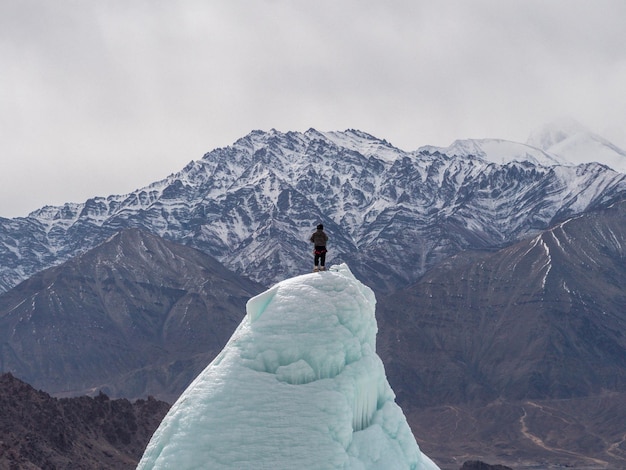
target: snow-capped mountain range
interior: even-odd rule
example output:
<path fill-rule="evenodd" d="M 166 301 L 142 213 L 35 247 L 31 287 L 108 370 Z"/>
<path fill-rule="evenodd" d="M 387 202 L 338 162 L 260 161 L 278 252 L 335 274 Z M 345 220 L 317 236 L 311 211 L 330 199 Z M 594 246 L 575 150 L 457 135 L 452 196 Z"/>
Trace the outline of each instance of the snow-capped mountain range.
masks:
<path fill-rule="evenodd" d="M 253 131 L 230 146 L 211 151 L 176 174 L 126 195 L 90 198 L 87 202 L 44 207 L 24 218 L 0 219 L 0 293 L 7 290 L 36 272 L 59 263 L 100 244 L 123 228 L 139 227 L 157 235 L 201 249 L 217 258 L 228 268 L 267 285 L 312 268 L 311 246 L 308 239 L 316 224 L 323 223 L 330 238 L 328 261 L 347 261 L 357 276 L 383 290 L 396 288 L 414 280 L 443 258 L 464 249 L 488 249 L 502 246 L 579 213 L 608 204 L 626 196 L 626 176 L 600 163 L 565 163 L 580 157 L 580 149 L 599 148 L 612 150 L 611 158 L 622 165 L 625 153 L 588 133 L 560 134 L 551 129 L 536 133 L 533 142 L 548 148 L 497 140 L 456 141 L 450 148 L 423 147 L 410 153 L 361 131 L 324 132 L 311 129 L 306 132 Z M 589 160 L 599 153 L 589 150 Z"/>

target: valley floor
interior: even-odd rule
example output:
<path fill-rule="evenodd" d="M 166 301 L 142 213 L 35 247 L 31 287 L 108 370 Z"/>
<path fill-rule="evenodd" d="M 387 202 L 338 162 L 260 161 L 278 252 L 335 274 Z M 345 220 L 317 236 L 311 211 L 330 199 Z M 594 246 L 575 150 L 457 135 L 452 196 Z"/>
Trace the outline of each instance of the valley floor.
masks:
<path fill-rule="evenodd" d="M 442 406 L 422 409 L 406 410 L 406 415 L 421 448 L 429 456 L 444 470 L 457 470 L 466 460 L 479 460 L 492 464 L 506 465 L 517 470 L 528 469 L 620 470 L 626 467 L 626 393 L 608 393 L 602 395 L 564 400 L 528 400 L 517 402 L 496 401 L 480 407 L 460 406 Z"/>

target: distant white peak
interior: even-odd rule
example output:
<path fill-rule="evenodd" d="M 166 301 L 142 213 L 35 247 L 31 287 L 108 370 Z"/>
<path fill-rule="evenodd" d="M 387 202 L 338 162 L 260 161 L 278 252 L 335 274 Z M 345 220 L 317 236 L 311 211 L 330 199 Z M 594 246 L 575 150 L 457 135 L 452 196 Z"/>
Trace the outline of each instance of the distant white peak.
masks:
<path fill-rule="evenodd" d="M 560 119 L 544 126 L 532 132 L 528 140 L 528 144 L 538 147 L 551 154 L 576 165 L 580 164 L 596 162 L 603 164 L 621 173 L 626 173 L 626 152 L 602 137 L 590 131 L 572 119 Z"/>
<path fill-rule="evenodd" d="M 383 160 L 392 162 L 396 160 L 400 154 L 406 153 L 395 147 L 385 140 L 379 139 L 371 135 L 361 131 L 352 129 L 349 129 L 342 132 L 337 131 L 323 132 L 319 133 L 340 147 L 355 151 L 367 157 L 373 156 Z"/>
<path fill-rule="evenodd" d="M 430 146 L 422 147 L 417 151 L 433 153 L 437 151 L 446 155 L 463 157 L 474 156 L 488 162 L 499 164 L 505 164 L 516 161 L 519 162 L 529 162 L 537 165 L 550 166 L 567 164 L 566 161 L 558 157 L 533 146 L 505 140 L 497 139 L 467 139 L 463 140 L 457 140 L 447 148 Z"/>
<path fill-rule="evenodd" d="M 553 146 L 573 136 L 580 134 L 586 134 L 590 136 L 591 132 L 576 120 L 569 118 L 559 118 L 532 131 L 526 143 L 537 148 L 548 151 Z"/>
<path fill-rule="evenodd" d="M 626 173 L 626 152 L 611 143 L 602 137 L 592 134 L 576 134 L 552 146 L 550 150 L 553 154 L 560 155 L 575 164 L 580 164 L 596 162 L 603 164 L 620 173 Z"/>

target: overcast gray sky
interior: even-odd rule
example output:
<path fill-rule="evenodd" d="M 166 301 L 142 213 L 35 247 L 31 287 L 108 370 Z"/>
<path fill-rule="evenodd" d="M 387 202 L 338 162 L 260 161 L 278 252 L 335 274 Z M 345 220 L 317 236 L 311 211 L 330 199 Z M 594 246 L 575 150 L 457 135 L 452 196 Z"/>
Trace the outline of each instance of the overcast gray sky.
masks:
<path fill-rule="evenodd" d="M 626 1 L 620 0 L 191 0 L 0 0 L 0 217 L 22 216 L 43 205 L 85 201 L 90 197 L 126 193 L 163 178 L 215 148 L 226 146 L 255 129 L 288 131 L 361 129 L 408 151 L 424 145 L 446 146 L 459 138 L 499 138 L 524 142 L 532 130 L 558 117 L 571 117 L 624 149 L 626 145 Z"/>

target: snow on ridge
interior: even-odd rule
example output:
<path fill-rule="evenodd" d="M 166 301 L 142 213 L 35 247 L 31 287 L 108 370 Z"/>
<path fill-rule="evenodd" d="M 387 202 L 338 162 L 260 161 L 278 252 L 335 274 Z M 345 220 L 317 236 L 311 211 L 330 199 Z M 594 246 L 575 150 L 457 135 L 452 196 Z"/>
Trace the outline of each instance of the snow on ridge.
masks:
<path fill-rule="evenodd" d="M 9 235 L 18 231 L 29 234 L 31 242 L 21 244 L 21 265 L 28 263 L 26 271 L 19 267 L 11 248 L 0 248 L 0 255 L 5 254 L 6 286 L 14 285 L 28 274 L 62 261 L 101 242 L 103 238 L 127 227 L 141 227 L 156 234 L 206 250 L 230 268 L 266 283 L 268 276 L 255 274 L 258 266 L 270 262 L 270 254 L 255 249 L 257 235 L 276 237 L 284 251 L 272 263 L 291 266 L 303 257 L 295 247 L 306 240 L 305 229 L 313 218 L 335 225 L 342 252 L 349 253 L 376 243 L 376 237 L 388 237 L 401 227 L 427 227 L 445 218 L 463 219 L 469 229 L 490 234 L 488 239 L 501 241 L 525 233 L 529 217 L 547 224 L 555 214 L 569 214 L 584 210 L 593 202 L 597 204 L 625 191 L 626 177 L 598 165 L 564 166 L 534 166 L 530 163 L 509 163 L 503 168 L 476 155 L 481 152 L 505 160 L 501 154 L 512 146 L 523 157 L 530 147 L 499 140 L 456 141 L 457 147 L 469 155 L 458 157 L 428 147 L 419 152 L 405 152 L 367 134 L 353 130 L 325 133 L 310 129 L 306 132 L 254 131 L 231 146 L 214 150 L 185 166 L 181 171 L 126 195 L 91 198 L 83 203 L 41 208 L 28 217 L 0 221 Z M 277 216 L 295 229 L 291 230 L 268 227 L 267 220 Z M 421 230 L 420 236 L 429 239 L 430 233 Z M 533 213 L 519 208 L 531 207 Z"/>
<path fill-rule="evenodd" d="M 69 202 L 59 206 L 55 206 L 47 205 L 28 214 L 28 218 L 33 218 L 43 223 L 61 220 L 66 221 L 75 221 L 80 213 L 80 209 L 84 206 L 84 203 L 75 203 Z"/>
<path fill-rule="evenodd" d="M 352 129 L 341 132 L 337 131 L 324 132 L 320 133 L 338 146 L 355 151 L 367 157 L 375 157 L 383 160 L 387 162 L 393 162 L 398 158 L 407 153 L 393 146 L 386 141 L 377 138 L 364 132 Z"/>
<path fill-rule="evenodd" d="M 551 153 L 563 155 L 567 155 L 568 159 L 576 164 L 581 164 L 595 162 L 603 164 L 620 173 L 626 173 L 626 151 L 619 148 L 602 138 L 598 136 L 583 134 L 576 134 L 561 141 L 550 148 Z"/>
<path fill-rule="evenodd" d="M 428 146 L 422 147 L 418 150 L 430 153 L 437 152 L 452 156 L 463 157 L 468 157 L 475 156 L 485 161 L 502 165 L 517 161 L 518 162 L 528 162 L 538 165 L 547 166 L 562 165 L 569 164 L 566 160 L 529 145 L 500 139 L 466 139 L 454 141 L 449 147 L 440 147 Z"/>
<path fill-rule="evenodd" d="M 598 201 L 609 187 L 626 188 L 626 178 L 618 173 L 607 172 L 602 165 L 596 163 L 580 164 L 575 167 L 556 167 L 554 170 L 560 181 L 570 189 L 563 199 L 567 204 L 569 211 L 573 213 L 579 213 L 591 206 L 594 201 Z"/>
<path fill-rule="evenodd" d="M 161 180 L 127 194 L 93 197 L 83 203 L 68 203 L 58 206 L 46 206 L 30 213 L 27 217 L 36 219 L 47 225 L 70 224 L 76 220 L 85 206 L 90 203 L 114 203 L 116 207 L 110 215 L 129 206 L 146 208 L 160 199 L 164 189 L 177 180 L 185 185 L 193 185 L 206 179 L 215 168 L 210 166 L 207 156 L 216 155 L 228 150 L 243 150 L 245 154 L 252 155 L 258 150 L 266 148 L 270 139 L 277 139 L 283 142 L 290 139 L 296 142 L 296 148 L 282 157 L 303 155 L 305 144 L 317 136 L 325 139 L 340 147 L 355 151 L 366 157 L 375 157 L 386 163 L 392 163 L 405 156 L 417 158 L 437 152 L 450 156 L 465 157 L 478 157 L 484 161 L 502 165 L 515 161 L 527 161 L 537 165 L 551 166 L 556 165 L 578 164 L 591 161 L 598 161 L 621 173 L 626 173 L 626 152 L 598 136 L 590 139 L 581 125 L 565 121 L 544 128 L 543 133 L 536 131 L 528 140 L 536 146 L 498 139 L 474 139 L 458 140 L 448 147 L 423 146 L 415 152 L 406 152 L 362 131 L 354 130 L 322 132 L 310 128 L 306 133 L 292 132 L 283 133 L 274 129 L 267 131 L 255 130 L 228 147 L 211 151 L 200 160 L 190 162 L 184 169 Z M 234 176 L 239 176 L 243 168 L 237 168 L 235 162 L 225 161 Z M 106 220 L 105 213 L 95 218 L 102 222 Z M 554 147 L 548 152 L 540 147 L 547 145 Z M 140 197 L 144 192 L 149 197 Z M 559 126 L 566 128 L 561 132 Z"/>
<path fill-rule="evenodd" d="M 136 198 L 135 205 L 146 207 L 159 198 L 164 189 L 177 179 L 184 184 L 194 184 L 206 178 L 210 171 L 206 157 L 220 151 L 231 149 L 245 150 L 250 156 L 256 151 L 266 147 L 269 139 L 296 140 L 301 146 L 316 136 L 322 137 L 340 147 L 355 151 L 367 157 L 375 157 L 390 164 L 402 157 L 437 152 L 450 156 L 467 157 L 476 156 L 484 161 L 502 165 L 515 161 L 527 161 L 537 165 L 549 166 L 560 165 L 577 165 L 582 163 L 599 162 L 621 173 L 626 173 L 626 152 L 601 137 L 591 133 L 573 119 L 561 119 L 533 131 L 526 144 L 498 139 L 473 139 L 457 140 L 448 147 L 422 146 L 415 152 L 405 152 L 380 139 L 359 130 L 321 132 L 311 128 L 304 133 L 296 132 L 283 133 L 274 129 L 268 131 L 254 130 L 227 148 L 210 151 L 200 160 L 190 162 L 184 169 L 161 180 L 126 194 L 94 197 L 83 203 L 67 203 L 57 206 L 46 206 L 27 215 L 47 224 L 75 218 L 89 201 L 103 201 L 119 203 L 121 208 L 126 206 L 124 202 Z M 146 205 L 146 199 L 136 197 L 143 192 L 153 194 Z"/>

